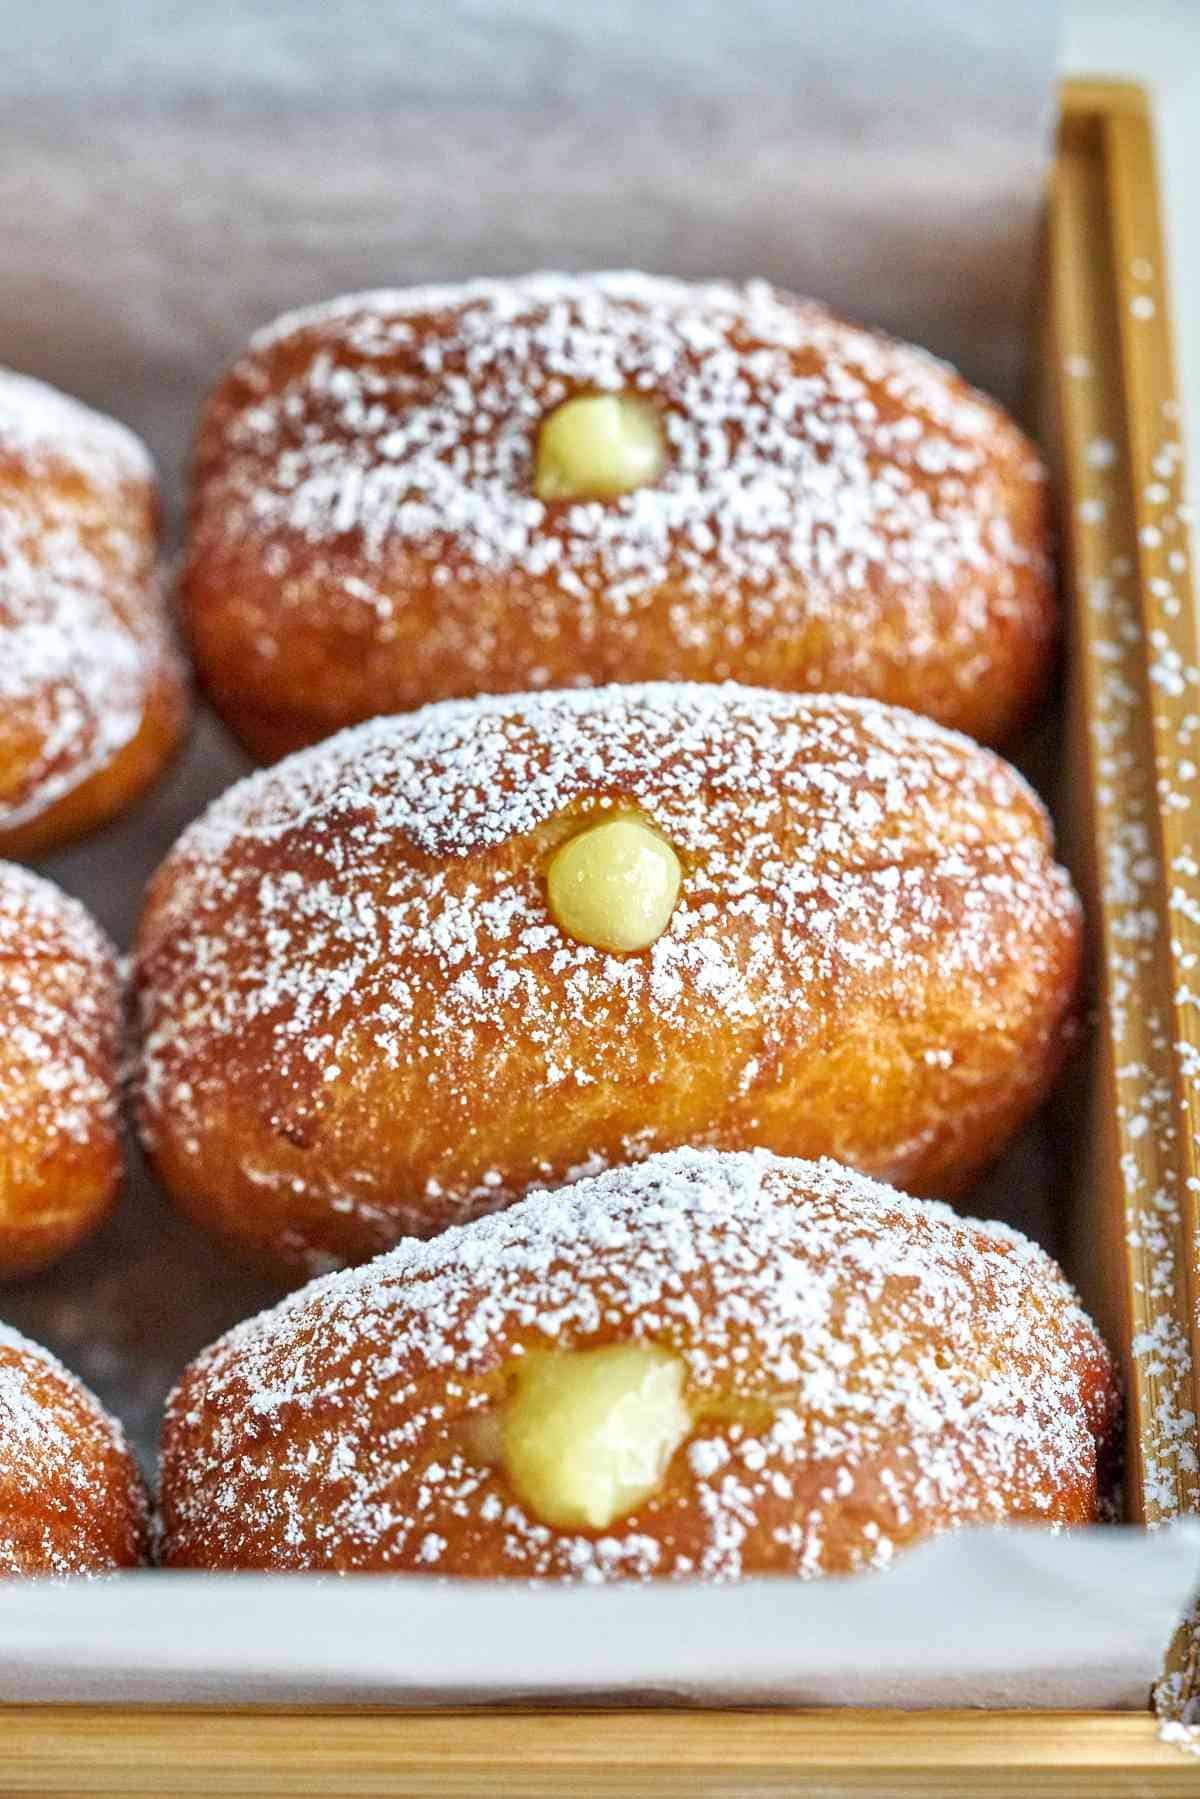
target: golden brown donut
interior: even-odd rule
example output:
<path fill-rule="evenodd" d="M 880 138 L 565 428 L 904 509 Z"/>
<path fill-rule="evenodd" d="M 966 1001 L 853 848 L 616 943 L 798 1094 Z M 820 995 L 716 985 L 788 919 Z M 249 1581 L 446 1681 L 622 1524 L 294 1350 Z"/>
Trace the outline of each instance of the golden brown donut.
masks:
<path fill-rule="evenodd" d="M 907 706 L 992 743 L 1007 737 L 1032 709 L 1044 680 L 1055 628 L 1044 472 L 1035 449 L 1004 413 L 940 362 L 767 285 L 693 284 L 630 273 L 555 275 L 351 296 L 284 317 L 258 335 L 209 399 L 197 436 L 183 594 L 198 667 L 220 713 L 252 752 L 269 759 L 365 718 L 469 694 L 657 679 L 735 680 L 784 689 L 856 692 Z M 565 403 L 599 394 L 627 396 L 658 425 L 663 467 L 631 491 L 589 500 L 544 500 L 544 421 Z"/>
<path fill-rule="evenodd" d="M 169 637 L 158 571 L 158 492 L 152 466 L 142 445 L 128 430 L 41 383 L 0 369 L 0 855 L 30 857 L 102 824 L 127 808 L 157 775 L 181 735 L 186 709 L 184 680 Z"/>
<path fill-rule="evenodd" d="M 291 1276 L 323 1271 L 518 1199 L 529 1189 L 684 1143 L 833 1156 L 921 1192 L 952 1192 L 997 1151 L 1046 1090 L 1059 1062 L 1079 969 L 1080 913 L 1038 799 L 995 755 L 912 714 L 867 701 L 709 686 L 647 685 L 451 702 L 352 729 L 234 787 L 184 834 L 152 882 L 137 938 L 135 976 L 142 1046 L 136 1100 L 143 1139 L 166 1186 L 195 1219 L 253 1262 Z M 681 871 L 646 948 L 617 953 L 565 930 L 551 903 L 559 856 L 607 820 L 633 818 Z"/>
<path fill-rule="evenodd" d="M 104 934 L 82 905 L 48 882 L 15 865 L 0 862 L 0 1280 L 38 1272 L 91 1232 L 107 1213 L 120 1183 L 123 1166 L 118 1117 L 119 987 L 115 953 Z"/>
<path fill-rule="evenodd" d="M 92 1393 L 46 1350 L 0 1324 L 0 1575 L 98 1574 L 136 1566 L 144 1560 L 147 1541 L 147 1506 L 143 1483 L 120 1428 Z"/>
<path fill-rule="evenodd" d="M 1113 1364 L 1053 1260 L 1018 1233 L 903 1196 L 833 1163 L 683 1149 L 601 1175 L 318 1282 L 225 1336 L 187 1369 L 169 1403 L 160 1466 L 166 1564 L 202 1568 L 375 1570 L 569 1581 L 830 1573 L 881 1566 L 918 1539 L 964 1524 L 1026 1519 L 1061 1526 L 1093 1521 L 1117 1412 Z M 539 1391 L 534 1450 L 526 1393 Z"/>

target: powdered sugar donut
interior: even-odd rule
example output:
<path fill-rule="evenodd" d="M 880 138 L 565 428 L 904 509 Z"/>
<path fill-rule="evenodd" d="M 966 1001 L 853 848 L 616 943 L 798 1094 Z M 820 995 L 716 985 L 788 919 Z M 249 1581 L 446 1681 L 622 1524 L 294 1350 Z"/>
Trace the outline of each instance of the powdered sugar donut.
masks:
<path fill-rule="evenodd" d="M 123 1166 L 118 1118 L 119 991 L 115 952 L 85 908 L 52 884 L 12 864 L 0 863 L 0 1279 L 30 1274 L 46 1266 L 89 1233 L 106 1214 L 119 1186 Z"/>
<path fill-rule="evenodd" d="M 1102 1341 L 1051 1258 L 1015 1232 L 912 1199 L 832 1164 L 683 1150 L 595 1177 L 313 1285 L 226 1336 L 187 1369 L 168 1407 L 161 1488 L 167 1564 L 207 1568 L 358 1569 L 576 1581 L 785 1572 L 809 1575 L 885 1566 L 903 1546 L 957 1525 L 1023 1519 L 1064 1526 L 1093 1520 L 1117 1411 L 1113 1369 Z"/>
<path fill-rule="evenodd" d="M 143 1484 L 120 1427 L 94 1396 L 46 1350 L 0 1324 L 0 1575 L 100 1574 L 138 1565 L 146 1556 L 147 1508 Z"/>
<path fill-rule="evenodd" d="M 183 678 L 168 636 L 158 572 L 158 496 L 152 465 L 141 443 L 123 427 L 38 382 L 0 369 L 0 854 L 33 855 L 103 823 L 127 807 L 158 773 L 181 733 L 185 708 Z"/>
<path fill-rule="evenodd" d="M 584 1172 L 685 1143 L 836 1157 L 920 1191 L 951 1192 L 996 1151 L 1044 1092 L 1059 1062 L 1079 968 L 1079 910 L 1037 797 L 1000 759 L 914 715 L 867 701 L 709 686 L 649 685 L 450 702 L 350 730 L 237 785 L 184 834 L 152 882 L 135 949 L 141 1053 L 136 1105 L 145 1143 L 167 1187 L 195 1218 L 252 1260 L 295 1276 L 366 1258 L 408 1233 L 423 1235 Z"/>
<path fill-rule="evenodd" d="M 1003 412 L 936 360 L 763 284 L 690 283 L 630 273 L 541 276 L 348 297 L 285 317 L 259 335 L 212 395 L 198 432 L 184 592 L 198 667 L 220 712 L 255 754 L 271 758 L 364 718 L 459 695 L 644 679 L 726 680 L 797 690 L 848 691 L 906 705 L 986 741 L 1000 741 L 1028 713 L 1044 679 L 1054 625 L 1044 472 L 1033 447 Z"/>

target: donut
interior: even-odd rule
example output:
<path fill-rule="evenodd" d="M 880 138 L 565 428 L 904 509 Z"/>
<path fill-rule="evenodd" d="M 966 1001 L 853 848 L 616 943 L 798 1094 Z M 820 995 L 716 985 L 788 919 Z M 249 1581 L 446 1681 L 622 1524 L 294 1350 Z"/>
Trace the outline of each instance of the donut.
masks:
<path fill-rule="evenodd" d="M 181 736 L 186 708 L 184 679 L 169 638 L 158 570 L 158 492 L 152 465 L 141 443 L 123 427 L 40 382 L 0 369 L 0 855 L 31 857 L 106 823 L 130 806 L 158 774 Z"/>
<path fill-rule="evenodd" d="M 136 939 L 134 981 L 140 1043 L 134 1095 L 142 1138 L 165 1186 L 192 1217 L 257 1266 L 290 1279 L 325 1272 L 591 1171 L 687 1143 L 835 1158 L 936 1198 L 951 1194 L 996 1153 L 1046 1090 L 1072 1028 L 1080 949 L 1079 905 L 1054 856 L 1046 814 L 1021 778 L 995 756 L 915 715 L 870 701 L 705 685 L 652 684 L 455 701 L 355 727 L 239 783 L 186 831 L 153 878 Z"/>
<path fill-rule="evenodd" d="M 910 1198 L 833 1163 L 684 1148 L 547 1193 L 424 1242 L 410 1241 L 364 1268 L 329 1275 L 225 1336 L 186 1369 L 168 1404 L 160 1461 L 165 1563 L 205 1569 L 365 1570 L 573 1582 L 785 1573 L 806 1576 L 881 1567 L 913 1542 L 959 1525 L 1024 1520 L 1062 1527 L 1096 1520 L 1118 1415 L 1113 1363 L 1055 1262 L 1018 1232 Z"/>
<path fill-rule="evenodd" d="M 789 690 L 844 691 L 907 706 L 990 743 L 1009 737 L 1033 710 L 1045 679 L 1055 628 L 1046 480 L 1036 450 L 1002 410 L 933 358 L 765 284 L 691 283 L 625 272 L 524 278 L 354 295 L 284 317 L 258 335 L 211 395 L 197 431 L 182 593 L 197 665 L 219 713 L 254 755 L 268 760 L 372 716 L 472 694 L 647 680 L 737 681 Z"/>
<path fill-rule="evenodd" d="M 118 1063 L 121 1009 L 116 959 L 111 944 L 83 906 L 51 883 L 14 864 L 0 863 L 0 1280 L 39 1272 L 93 1230 L 106 1214 L 120 1184 L 123 1165 L 118 1116 Z"/>
<path fill-rule="evenodd" d="M 138 1469 L 120 1428 L 94 1395 L 45 1349 L 0 1324 L 0 1575 L 96 1575 L 139 1565 L 146 1558 L 148 1502 Z"/>

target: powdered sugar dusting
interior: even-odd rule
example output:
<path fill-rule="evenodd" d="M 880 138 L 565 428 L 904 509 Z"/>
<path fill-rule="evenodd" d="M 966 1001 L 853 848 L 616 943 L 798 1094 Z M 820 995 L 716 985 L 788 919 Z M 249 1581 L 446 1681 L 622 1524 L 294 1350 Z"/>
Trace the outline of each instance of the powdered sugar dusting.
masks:
<path fill-rule="evenodd" d="M 129 428 L 44 383 L 9 370 L 0 370 L 0 457 L 14 456 L 34 470 L 58 470 L 65 464 L 92 484 L 117 489 L 128 481 L 146 482 L 153 479 L 153 466 L 146 448 Z"/>
<path fill-rule="evenodd" d="M 740 672 L 746 646 L 780 629 L 801 639 L 808 620 L 836 620 L 839 685 L 878 682 L 882 616 L 902 602 L 902 621 L 889 622 L 886 651 L 919 659 L 938 644 L 954 648 L 962 690 L 986 681 L 1001 622 L 1048 610 L 1044 545 L 1023 499 L 1045 480 L 1034 450 L 998 409 L 927 354 L 857 328 L 763 284 L 689 283 L 619 271 L 357 294 L 283 318 L 258 336 L 217 397 L 200 437 L 192 558 L 196 568 L 231 544 L 257 544 L 270 602 L 240 593 L 256 657 L 281 655 L 293 624 L 333 605 L 347 632 L 361 612 L 373 640 L 427 654 L 405 626 L 406 593 L 430 581 L 447 595 L 433 633 L 438 655 L 484 686 L 498 656 L 515 655 L 511 616 L 478 603 L 509 575 L 520 575 L 527 686 L 558 680 L 542 665 L 560 631 L 583 643 L 623 635 L 633 647 L 660 594 L 670 597 L 661 621 L 683 658 L 703 652 L 720 676 Z M 670 454 L 661 480 L 612 502 L 546 506 L 533 495 L 532 472 L 540 420 L 571 393 L 628 388 L 650 393 L 661 413 Z M 821 670 L 788 667 L 788 685 L 818 684 Z"/>
<path fill-rule="evenodd" d="M 185 1154 L 222 1130 L 230 1092 L 261 1092 L 263 1173 L 251 1210 L 274 1184 L 358 1216 L 369 1241 L 511 1198 L 534 1178 L 563 1179 L 595 1167 L 603 1136 L 578 1144 L 573 1165 L 480 1166 L 470 1160 L 484 1094 L 493 1106 L 519 1055 L 522 1093 L 541 1093 L 566 1118 L 615 1080 L 630 1078 L 645 1097 L 647 1130 L 621 1145 L 621 1160 L 657 1149 L 653 1069 L 711 1052 L 714 1028 L 733 1032 L 730 1091 L 770 1095 L 797 1043 L 871 983 L 901 995 L 937 976 L 985 1008 L 1015 967 L 1035 997 L 1076 917 L 1069 882 L 1050 860 L 1046 819 L 1030 789 L 1000 760 L 915 716 L 865 701 L 666 684 L 451 702 L 353 729 L 235 787 L 185 834 L 158 878 L 139 944 L 143 1123 L 153 1147 L 168 1133 Z M 586 808 L 638 805 L 683 856 L 684 885 L 668 930 L 646 953 L 618 958 L 565 937 L 546 907 L 543 858 Z M 393 1084 L 373 1102 L 462 1120 L 447 1143 L 414 1134 L 411 1166 L 380 1168 L 377 1131 L 356 1160 L 328 1133 L 319 1157 L 293 1157 L 282 1174 L 278 1120 L 320 1118 L 331 1083 L 369 1080 L 374 1069 Z M 896 1155 L 921 1153 L 920 1133 Z M 927 1063 L 928 1079 L 956 1077 Z"/>
<path fill-rule="evenodd" d="M 592 1581 L 692 1576 L 718 1581 L 770 1567 L 809 1576 L 832 1568 L 885 1567 L 896 1548 L 934 1529 L 1011 1516 L 1078 1522 L 1095 1508 L 1098 1452 L 1115 1418 L 1109 1358 L 1052 1261 L 1020 1234 L 909 1199 L 833 1164 L 684 1150 L 529 1199 L 506 1213 L 398 1250 L 356 1273 L 328 1277 L 232 1332 L 188 1370 L 170 1405 L 163 1464 L 167 1555 L 227 1565 L 370 1567 Z M 502 1364 L 536 1346 L 567 1348 L 625 1339 L 660 1342 L 683 1357 L 695 1427 L 657 1496 L 602 1535 L 550 1531 L 524 1512 L 497 1469 L 471 1453 L 471 1422 L 502 1399 Z"/>
<path fill-rule="evenodd" d="M 0 769 L 0 831 L 24 826 L 107 764 L 135 735 L 143 718 L 149 684 L 167 652 L 154 566 L 156 551 L 152 470 L 145 450 L 126 429 L 33 380 L 0 369 Z"/>
<path fill-rule="evenodd" d="M 135 1534 L 144 1526 L 144 1505 L 121 1427 L 49 1352 L 0 1323 L 0 1572 L 57 1575 L 104 1573 L 133 1558 L 108 1555 L 103 1542 L 109 1532 L 119 1541 L 123 1535 L 118 1514 L 125 1513 Z"/>
<path fill-rule="evenodd" d="M 57 1145 L 84 1144 L 117 1127 L 115 1067 L 119 1026 L 118 982 L 114 950 L 85 908 L 54 885 L 15 865 L 0 862 L 0 1011 L 4 1034 L 0 1046 L 0 1135 L 18 1168 L 26 1158 L 34 1168 Z"/>

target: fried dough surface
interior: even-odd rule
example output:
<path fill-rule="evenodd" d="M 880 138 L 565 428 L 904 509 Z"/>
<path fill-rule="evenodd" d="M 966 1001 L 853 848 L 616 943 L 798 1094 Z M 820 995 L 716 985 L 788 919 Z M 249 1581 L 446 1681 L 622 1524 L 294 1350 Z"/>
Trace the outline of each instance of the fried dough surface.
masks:
<path fill-rule="evenodd" d="M 627 273 L 559 275 L 350 296 L 285 317 L 259 334 L 209 399 L 197 436 L 183 593 L 197 664 L 218 710 L 251 751 L 268 760 L 359 720 L 450 697 L 630 680 L 733 680 L 790 690 L 849 691 L 908 706 L 988 742 L 1001 742 L 1031 713 L 1045 680 L 1055 629 L 1045 473 L 1034 448 L 1001 409 L 924 352 L 846 323 L 815 304 L 761 284 L 691 283 Z M 543 428 L 566 404 L 608 393 L 659 419 L 662 468 L 630 491 L 546 501 Z"/>
<path fill-rule="evenodd" d="M 144 1560 L 147 1542 L 147 1505 L 142 1481 L 120 1428 L 95 1397 L 46 1350 L 0 1324 L 0 1575 L 95 1575 L 138 1565 Z"/>
<path fill-rule="evenodd" d="M 125 428 L 37 381 L 0 369 L 0 855 L 31 857 L 104 824 L 130 806 L 158 774 L 181 736 L 186 714 L 186 683 L 169 635 L 158 567 L 159 505 L 156 478 L 146 450 Z"/>
<path fill-rule="evenodd" d="M 666 684 L 447 703 L 350 731 L 237 785 L 185 833 L 154 879 L 138 935 L 135 972 L 141 1043 L 136 1102 L 143 1138 L 167 1187 L 191 1215 L 248 1258 L 291 1277 L 322 1272 L 585 1173 L 684 1143 L 834 1157 L 918 1192 L 951 1194 L 996 1153 L 1048 1088 L 1070 1027 L 1080 959 L 1080 911 L 1037 798 L 996 756 L 911 714 L 863 700 Z M 559 847 L 591 824 L 635 809 L 683 870 L 666 929 L 649 947 L 624 955 L 575 940 L 552 913 L 546 869 Z"/>
<path fill-rule="evenodd" d="M 1092 1521 L 1118 1411 L 1112 1362 L 1052 1259 L 1018 1233 L 906 1197 L 831 1163 L 682 1150 L 592 1178 L 321 1281 L 233 1331 L 190 1365 L 170 1401 L 163 1442 L 161 1489 L 167 1565 L 206 1568 L 369 1570 L 564 1581 L 832 1573 L 881 1566 L 920 1538 L 964 1524 L 1020 1520 L 1067 1526 Z M 647 1346 L 678 1361 L 689 1422 L 648 1498 L 596 1529 L 547 1526 L 517 1495 L 497 1443 L 520 1369 L 545 1353 L 561 1358 L 617 1344 Z M 612 1413 L 608 1442 L 621 1450 L 620 1419 Z"/>
<path fill-rule="evenodd" d="M 33 1274 L 50 1264 L 99 1225 L 118 1192 L 123 1166 L 118 1116 L 120 997 L 115 951 L 85 908 L 51 883 L 13 864 L 0 863 L 0 1280 Z"/>

